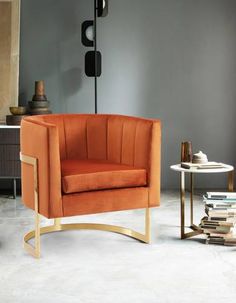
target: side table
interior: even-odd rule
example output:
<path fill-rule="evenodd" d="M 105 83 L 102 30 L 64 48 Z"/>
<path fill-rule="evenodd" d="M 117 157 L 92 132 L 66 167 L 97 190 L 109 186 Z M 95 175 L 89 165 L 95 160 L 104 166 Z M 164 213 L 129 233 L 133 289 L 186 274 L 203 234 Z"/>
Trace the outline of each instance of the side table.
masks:
<path fill-rule="evenodd" d="M 181 239 L 183 239 L 191 237 L 202 233 L 202 231 L 198 226 L 193 223 L 193 206 L 194 184 L 194 174 L 206 174 L 223 173 L 227 173 L 228 175 L 228 191 L 233 191 L 234 185 L 234 168 L 233 166 L 224 164 L 224 167 L 215 169 L 200 169 L 194 168 L 186 169 L 181 167 L 181 164 L 175 164 L 177 165 L 172 165 L 170 168 L 175 171 L 180 173 L 180 198 L 181 220 Z M 186 173 L 190 175 L 190 188 L 191 186 L 190 193 L 190 227 L 188 228 L 192 229 L 192 232 L 185 232 L 185 195 L 186 191 L 185 186 L 185 177 Z"/>

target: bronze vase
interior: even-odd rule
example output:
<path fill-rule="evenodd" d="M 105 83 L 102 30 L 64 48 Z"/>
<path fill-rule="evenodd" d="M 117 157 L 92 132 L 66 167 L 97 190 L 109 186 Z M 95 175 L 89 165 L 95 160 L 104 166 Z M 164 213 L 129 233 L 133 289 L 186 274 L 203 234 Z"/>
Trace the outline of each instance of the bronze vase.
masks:
<path fill-rule="evenodd" d="M 192 149 L 192 144 L 189 140 L 188 142 L 182 142 L 181 147 L 181 162 L 192 162 L 192 156 L 193 158 Z"/>

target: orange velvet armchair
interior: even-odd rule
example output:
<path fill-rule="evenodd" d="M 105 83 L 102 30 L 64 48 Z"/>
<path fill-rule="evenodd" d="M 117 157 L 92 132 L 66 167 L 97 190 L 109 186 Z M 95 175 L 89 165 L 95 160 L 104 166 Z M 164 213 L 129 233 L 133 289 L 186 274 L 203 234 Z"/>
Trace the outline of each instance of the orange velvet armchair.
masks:
<path fill-rule="evenodd" d="M 22 193 L 22 199 L 25 205 L 35 211 L 35 230 L 26 234 L 24 238 L 24 248 L 35 257 L 40 257 L 40 234 L 73 229 L 94 229 L 105 230 L 123 234 L 147 243 L 150 239 L 150 208 L 160 204 L 160 174 L 161 124 L 159 120 L 155 120 L 116 115 L 60 114 L 28 117 L 23 120 L 21 126 Z M 61 224 L 61 218 L 65 217 L 106 212 L 135 209 L 146 208 L 146 221 L 144 234 L 118 226 L 99 224 L 78 223 L 72 224 Z M 40 215 L 55 220 L 53 225 L 40 228 Z M 35 246 L 28 243 L 31 238 L 35 238 Z"/>

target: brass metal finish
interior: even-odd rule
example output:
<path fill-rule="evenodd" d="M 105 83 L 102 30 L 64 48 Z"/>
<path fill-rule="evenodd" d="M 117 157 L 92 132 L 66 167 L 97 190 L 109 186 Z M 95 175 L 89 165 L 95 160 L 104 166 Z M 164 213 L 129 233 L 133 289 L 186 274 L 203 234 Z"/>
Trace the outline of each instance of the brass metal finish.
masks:
<path fill-rule="evenodd" d="M 58 230 L 61 226 L 61 219 L 60 218 L 56 218 L 55 220 L 54 218 L 54 226 L 58 227 L 57 228 Z"/>
<path fill-rule="evenodd" d="M 228 190 L 232 192 L 233 192 L 234 188 L 234 169 L 232 172 L 231 170 L 228 174 Z"/>
<path fill-rule="evenodd" d="M 181 172 L 180 189 L 181 189 L 180 193 L 181 207 L 181 239 L 183 239 L 185 235 L 185 173 L 183 172 Z"/>
<path fill-rule="evenodd" d="M 53 225 L 40 228 L 40 219 L 38 197 L 38 163 L 37 159 L 26 155 L 20 154 L 20 158 L 22 162 L 26 163 L 33 166 L 34 172 L 34 195 L 35 217 L 35 230 L 29 232 L 24 236 L 23 241 L 25 250 L 30 254 L 36 258 L 40 258 L 40 235 L 48 233 L 63 231 L 68 230 L 79 230 L 83 229 L 90 230 L 96 230 L 107 231 L 116 233 L 124 235 L 135 239 L 145 243 L 150 243 L 150 208 L 146 208 L 145 219 L 145 233 L 143 234 L 127 228 L 113 225 L 87 223 L 83 223 L 61 224 L 61 218 L 55 218 Z M 35 245 L 33 246 L 27 242 L 32 239 L 35 238 Z"/>
<path fill-rule="evenodd" d="M 40 257 L 40 216 L 39 212 L 38 193 L 38 161 L 36 158 L 24 155 L 20 153 L 20 160 L 25 163 L 33 166 L 34 176 L 34 198 L 35 218 L 35 229 L 34 233 L 35 241 L 35 245 L 34 247 L 25 241 L 25 238 L 27 238 L 27 234 L 24 238 L 24 247 L 26 251 L 35 257 L 38 258 Z"/>
<path fill-rule="evenodd" d="M 24 247 L 26 251 L 36 258 L 40 258 L 40 235 L 48 233 L 63 231 L 70 230 L 82 230 L 80 229 L 89 230 L 94 230 L 107 231 L 116 233 L 124 235 L 135 239 L 145 243 L 150 243 L 150 210 L 148 207 L 146 210 L 145 234 L 142 234 L 133 230 L 123 227 L 111 225 L 90 223 L 81 223 L 61 224 L 59 219 L 55 219 L 54 225 L 39 228 L 39 215 L 36 215 L 35 220 L 35 230 L 28 232 L 24 237 Z M 35 248 L 27 242 L 32 239 L 35 238 Z"/>
<path fill-rule="evenodd" d="M 193 203 L 194 187 L 194 177 L 193 173 L 190 173 L 190 188 L 191 186 L 190 195 L 190 213 L 191 227 L 193 224 Z"/>
<path fill-rule="evenodd" d="M 193 173 L 190 173 L 190 223 L 191 221 L 189 228 L 193 230 L 190 232 L 185 233 L 185 172 L 181 170 L 180 177 L 180 194 L 181 222 L 181 239 L 184 239 L 192 237 L 203 233 L 203 231 L 198 226 L 193 223 L 193 206 L 194 186 L 194 178 Z M 234 188 L 234 171 L 230 171 L 229 173 L 228 171 L 228 190 L 233 192 Z"/>
<path fill-rule="evenodd" d="M 190 189 L 191 187 L 190 194 L 190 221 L 191 223 L 189 228 L 193 230 L 192 232 L 185 233 L 185 172 L 183 171 L 182 170 L 181 175 L 180 189 L 181 211 L 181 239 L 185 239 L 193 236 L 198 235 L 202 233 L 202 230 L 197 226 L 193 223 L 193 196 L 194 192 L 193 177 L 193 173 L 190 173 Z"/>

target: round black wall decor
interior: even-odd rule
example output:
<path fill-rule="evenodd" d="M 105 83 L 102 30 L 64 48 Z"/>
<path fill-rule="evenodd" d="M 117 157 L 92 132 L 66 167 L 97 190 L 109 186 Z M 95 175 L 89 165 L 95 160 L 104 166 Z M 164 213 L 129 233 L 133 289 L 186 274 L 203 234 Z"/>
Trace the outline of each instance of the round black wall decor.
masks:
<path fill-rule="evenodd" d="M 93 47 L 94 45 L 94 22 L 91 20 L 87 21 L 84 21 L 82 24 L 81 36 L 82 44 L 87 47 Z"/>

